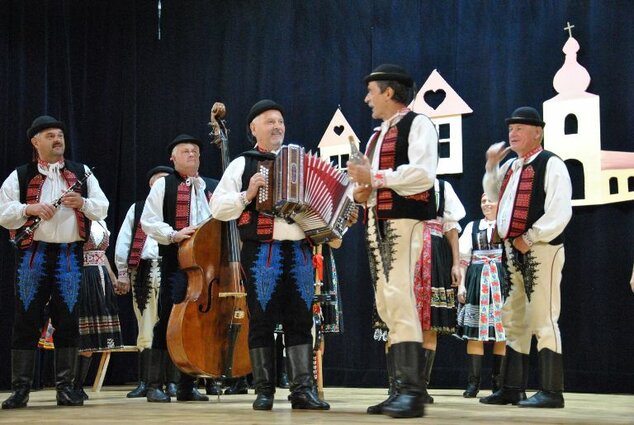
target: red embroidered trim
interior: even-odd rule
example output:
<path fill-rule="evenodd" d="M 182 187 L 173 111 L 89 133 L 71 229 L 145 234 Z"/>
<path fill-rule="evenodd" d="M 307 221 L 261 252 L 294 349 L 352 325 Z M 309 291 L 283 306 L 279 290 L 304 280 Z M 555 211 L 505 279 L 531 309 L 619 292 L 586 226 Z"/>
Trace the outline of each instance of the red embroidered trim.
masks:
<path fill-rule="evenodd" d="M 237 226 L 243 226 L 249 224 L 251 221 L 251 212 L 249 211 L 243 211 L 241 215 L 239 216 L 237 224 L 239 225 Z"/>
<path fill-rule="evenodd" d="M 82 240 L 86 240 L 87 230 L 85 226 L 85 217 L 83 212 L 78 209 L 73 209 L 77 220 L 78 227 L 78 231 L 79 235 Z M 74 173 L 69 170 L 64 168 L 61 173 L 69 187 L 77 182 L 77 178 Z M 73 190 L 77 193 L 81 193 L 81 187 L 78 187 Z"/>
<path fill-rule="evenodd" d="M 256 233 L 260 236 L 268 236 L 272 238 L 273 232 L 273 228 L 274 220 L 273 216 L 268 215 L 264 214 L 259 214 L 258 216 Z"/>
<path fill-rule="evenodd" d="M 404 198 L 414 200 L 427 202 L 430 197 L 430 193 L 431 192 L 428 191 L 424 192 L 412 195 L 404 196 Z"/>
<path fill-rule="evenodd" d="M 177 191 L 176 208 L 175 226 L 175 230 L 181 230 L 189 225 L 190 213 L 191 191 L 191 186 L 188 186 L 184 181 L 178 185 Z"/>
<path fill-rule="evenodd" d="M 147 239 L 147 235 L 142 229 L 141 223 L 139 222 L 136 227 L 132 242 L 132 246 L 130 252 L 128 260 L 128 264 L 129 268 L 135 268 L 139 265 L 141 257 L 142 250 Z"/>
<path fill-rule="evenodd" d="M 513 205 L 513 209 L 507 238 L 517 237 L 523 234 L 526 230 L 526 226 L 533 188 L 535 173 L 533 166 L 530 164 L 523 167 L 521 171 L 519 184 Z M 512 167 L 509 167 L 504 177 L 501 187 L 500 194 L 500 198 L 502 198 L 512 174 Z"/>

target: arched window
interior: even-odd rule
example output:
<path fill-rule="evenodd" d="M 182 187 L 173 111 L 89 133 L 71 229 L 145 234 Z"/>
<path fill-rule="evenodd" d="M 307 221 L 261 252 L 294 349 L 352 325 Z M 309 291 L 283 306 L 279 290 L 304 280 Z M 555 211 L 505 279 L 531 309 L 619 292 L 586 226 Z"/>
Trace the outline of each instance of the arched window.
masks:
<path fill-rule="evenodd" d="M 609 188 L 610 192 L 609 192 L 611 195 L 616 194 L 618 194 L 619 190 L 618 185 L 618 179 L 615 177 L 611 177 L 609 180 Z"/>
<path fill-rule="evenodd" d="M 578 134 L 578 121 L 576 115 L 572 114 L 568 114 L 565 119 L 564 126 L 564 133 L 565 135 L 574 134 Z"/>

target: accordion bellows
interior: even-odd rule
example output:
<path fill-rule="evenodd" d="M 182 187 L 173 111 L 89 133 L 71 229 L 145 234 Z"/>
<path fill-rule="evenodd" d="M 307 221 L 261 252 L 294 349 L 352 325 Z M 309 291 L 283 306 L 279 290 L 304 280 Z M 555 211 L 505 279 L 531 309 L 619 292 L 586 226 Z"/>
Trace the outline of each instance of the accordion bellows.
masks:
<path fill-rule="evenodd" d="M 335 238 L 341 238 L 346 229 L 346 223 L 356 206 L 347 195 L 351 187 L 347 174 L 311 153 L 306 154 L 303 147 L 291 144 L 282 147 L 274 160 L 262 162 L 259 170 L 267 180 L 267 185 L 259 190 L 256 207 L 258 211 L 282 217 L 289 221 L 297 223 L 304 231 L 307 237 L 317 244 L 326 242 Z"/>

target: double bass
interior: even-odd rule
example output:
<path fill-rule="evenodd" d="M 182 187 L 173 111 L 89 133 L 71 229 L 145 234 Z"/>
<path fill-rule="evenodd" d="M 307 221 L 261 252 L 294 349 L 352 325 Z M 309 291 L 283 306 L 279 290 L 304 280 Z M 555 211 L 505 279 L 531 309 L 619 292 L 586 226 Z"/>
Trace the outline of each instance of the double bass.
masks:
<path fill-rule="evenodd" d="M 244 376 L 251 372 L 248 348 L 248 311 L 240 262 L 240 240 L 236 221 L 221 222 L 212 218 L 202 224 L 190 238 L 180 243 L 178 256 L 180 268 L 187 274 L 188 286 L 184 301 L 173 306 L 167 330 L 167 343 L 170 356 L 179 369 L 194 376 L 219 378 Z M 225 105 L 216 101 L 211 109 L 212 142 L 221 149 L 223 172 L 229 164 L 228 132 L 224 122 Z"/>

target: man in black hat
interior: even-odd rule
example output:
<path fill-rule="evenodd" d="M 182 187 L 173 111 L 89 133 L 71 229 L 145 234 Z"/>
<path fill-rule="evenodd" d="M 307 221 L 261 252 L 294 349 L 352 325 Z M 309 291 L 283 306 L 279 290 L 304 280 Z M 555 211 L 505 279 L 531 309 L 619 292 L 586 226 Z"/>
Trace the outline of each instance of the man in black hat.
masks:
<path fill-rule="evenodd" d="M 159 299 L 159 319 L 154 328 L 152 345 L 148 352 L 148 383 L 147 400 L 151 402 L 169 402 L 171 397 L 162 391 L 163 380 L 162 375 L 164 361 L 168 361 L 166 334 L 170 313 L 175 302 L 180 302 L 186 293 L 187 277 L 179 268 L 178 257 L 178 244 L 192 235 L 200 224 L 210 217 L 209 200 L 216 181 L 199 176 L 200 154 L 203 146 L 201 141 L 186 134 L 180 134 L 166 148 L 174 167 L 174 172 L 157 180 L 151 187 L 140 218 L 142 230 L 159 244 L 159 254 L 161 258 L 161 279 Z M 193 376 L 182 373 L 179 382 L 176 396 L 178 401 L 207 401 L 209 398 L 199 393 Z"/>
<path fill-rule="evenodd" d="M 72 386 L 78 352 L 79 327 L 77 306 L 83 263 L 83 242 L 88 239 L 91 220 L 102 220 L 107 216 L 108 202 L 94 175 L 89 175 L 89 169 L 84 165 L 64 158 L 65 147 L 64 124 L 50 116 L 40 116 L 34 120 L 26 135 L 34 148 L 34 161 L 16 168 L 4 182 L 0 190 L 0 225 L 8 229 L 17 248 L 16 297 L 12 344 L 12 394 L 2 405 L 3 409 L 25 407 L 29 399 L 43 309 L 49 304 L 52 324 L 55 329 L 55 358 L 57 405 L 83 406 L 83 398 L 74 391 Z M 74 191 L 64 192 L 78 181 L 82 181 L 87 174 L 89 179 Z"/>
<path fill-rule="evenodd" d="M 367 207 L 367 233 L 370 265 L 376 278 L 376 305 L 378 313 L 389 329 L 387 359 L 391 385 L 389 398 L 380 404 L 368 408 L 369 414 L 384 414 L 394 417 L 418 417 L 424 415 L 424 401 L 428 396 L 423 376 L 424 352 L 422 347 L 423 331 L 418 305 L 422 294 L 415 291 L 415 268 L 422 260 L 423 248 L 423 221 L 436 218 L 434 183 L 438 159 L 438 137 L 435 127 L 428 117 L 412 112 L 407 106 L 414 96 L 414 83 L 408 73 L 398 65 L 382 64 L 366 77 L 367 91 L 365 101 L 372 110 L 372 117 L 383 121 L 368 142 L 365 155 L 359 163 L 348 162 L 348 174 L 357 185 L 354 191 L 354 200 Z"/>
<path fill-rule="evenodd" d="M 505 142 L 496 143 L 487 150 L 486 172 L 482 183 L 489 199 L 498 201 L 497 232 L 504 243 L 511 288 L 502 311 L 502 318 L 507 337 L 506 362 L 503 368 L 503 388 L 479 401 L 486 404 L 512 404 L 524 407 L 564 408 L 562 350 L 559 327 L 561 274 L 564 263 L 563 233 L 572 215 L 571 199 L 572 191 L 569 175 L 564 162 L 554 154 L 541 148 L 544 124 L 537 110 L 531 107 L 519 107 L 507 121 L 510 147 L 505 147 Z M 537 337 L 540 375 L 540 390 L 527 400 L 525 393 L 532 335 Z M 512 150 L 518 156 L 500 165 L 501 160 Z"/>
<path fill-rule="evenodd" d="M 158 244 L 155 240 L 147 236 L 141 227 L 140 219 L 145 203 L 145 198 L 131 205 L 127 213 L 117 236 L 114 259 L 118 274 L 116 289 L 117 293 L 126 293 L 132 285 L 133 308 L 138 324 L 137 348 L 139 349 L 139 385 L 127 394 L 127 398 L 147 397 L 147 374 L 149 366 L 147 359 L 149 351 L 152 345 L 153 330 L 158 318 L 158 304 L 161 275 L 160 269 L 161 261 Z M 166 177 L 174 172 L 173 168 L 166 166 L 157 166 L 148 171 L 146 176 L 150 189 L 156 180 L 162 177 Z M 176 396 L 176 381 L 167 374 L 166 378 L 170 395 Z M 170 385 L 173 387 L 170 392 Z"/>
<path fill-rule="evenodd" d="M 275 370 L 274 332 L 277 323 L 281 323 L 285 336 L 288 372 L 291 381 L 289 398 L 293 409 L 327 410 L 330 406 L 315 395 L 312 364 L 312 302 L 314 294 L 314 271 L 312 263 L 312 250 L 303 231 L 298 225 L 256 210 L 254 201 L 260 187 L 265 186 L 265 177 L 258 171 L 260 162 L 274 158 L 282 145 L 285 133 L 283 108 L 273 100 L 264 99 L 253 105 L 247 117 L 248 137 L 255 142 L 254 149 L 244 153 L 230 163 L 223 175 L 212 200 L 211 207 L 214 218 L 225 221 L 237 219 L 242 243 L 241 260 L 246 277 L 247 301 L 250 315 L 249 326 L 249 351 L 253 372 L 253 383 L 257 396 L 253 404 L 254 410 L 269 410 L 273 407 L 276 375 Z"/>

